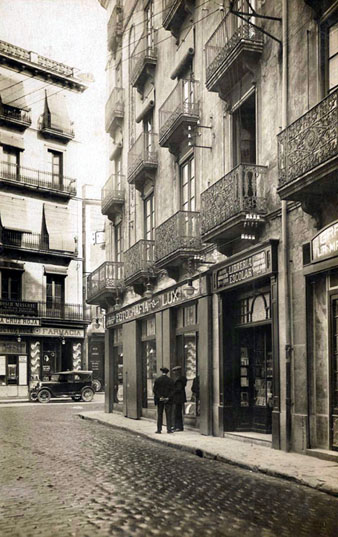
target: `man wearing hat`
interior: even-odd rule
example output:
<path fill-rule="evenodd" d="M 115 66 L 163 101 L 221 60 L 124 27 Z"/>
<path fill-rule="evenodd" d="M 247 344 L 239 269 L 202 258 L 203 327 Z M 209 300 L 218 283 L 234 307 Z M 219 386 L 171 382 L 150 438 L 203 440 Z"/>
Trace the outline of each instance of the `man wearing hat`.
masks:
<path fill-rule="evenodd" d="M 174 384 L 173 407 L 173 411 L 174 431 L 184 431 L 183 420 L 183 407 L 186 400 L 186 396 L 185 387 L 187 383 L 186 377 L 182 375 L 181 366 L 176 366 L 171 370 L 174 374 Z"/>
<path fill-rule="evenodd" d="M 157 407 L 157 429 L 156 433 L 161 434 L 163 419 L 163 410 L 165 410 L 166 417 L 167 431 L 168 433 L 172 433 L 172 407 L 174 387 L 174 382 L 169 376 L 168 378 L 169 368 L 163 367 L 159 369 L 163 374 L 156 378 L 153 389 L 154 397 L 154 402 Z"/>

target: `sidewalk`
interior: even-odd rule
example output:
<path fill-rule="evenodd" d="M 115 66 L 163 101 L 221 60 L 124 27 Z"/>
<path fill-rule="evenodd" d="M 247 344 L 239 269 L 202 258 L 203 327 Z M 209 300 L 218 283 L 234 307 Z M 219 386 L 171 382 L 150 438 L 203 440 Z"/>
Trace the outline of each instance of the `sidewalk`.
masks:
<path fill-rule="evenodd" d="M 81 418 L 91 420 L 138 435 L 143 436 L 151 440 L 204 457 L 242 467 L 257 472 L 261 472 L 269 475 L 294 481 L 298 483 L 338 497 L 338 463 L 295 453 L 288 453 L 252 443 L 234 439 L 205 436 L 194 430 L 187 430 L 169 435 L 163 430 L 161 435 L 155 434 L 156 424 L 152 421 L 147 419 L 135 420 L 126 418 L 119 413 L 107 414 L 101 411 L 89 411 L 78 413 Z"/>

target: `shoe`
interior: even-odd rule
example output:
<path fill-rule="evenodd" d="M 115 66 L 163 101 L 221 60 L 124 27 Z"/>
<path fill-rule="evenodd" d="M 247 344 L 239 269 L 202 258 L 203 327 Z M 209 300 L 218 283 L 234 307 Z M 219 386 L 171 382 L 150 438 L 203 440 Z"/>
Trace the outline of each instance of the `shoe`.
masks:
<path fill-rule="evenodd" d="M 168 429 L 167 434 L 171 434 L 174 433 L 174 430 L 169 430 Z"/>
<path fill-rule="evenodd" d="M 159 430 L 155 431 L 155 434 L 161 434 L 161 431 L 157 431 Z"/>
<path fill-rule="evenodd" d="M 175 428 L 174 431 L 177 432 L 181 432 L 185 429 L 181 428 Z"/>

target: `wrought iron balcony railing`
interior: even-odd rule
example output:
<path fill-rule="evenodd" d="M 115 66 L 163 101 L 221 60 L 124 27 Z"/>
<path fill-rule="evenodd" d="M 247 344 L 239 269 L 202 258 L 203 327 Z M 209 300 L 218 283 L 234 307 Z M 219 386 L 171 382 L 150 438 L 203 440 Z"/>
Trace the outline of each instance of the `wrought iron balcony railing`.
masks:
<path fill-rule="evenodd" d="M 115 121 L 119 119 L 123 119 L 124 115 L 124 88 L 114 87 L 110 95 L 106 104 L 105 111 L 105 127 L 107 133 L 114 125 Z"/>
<path fill-rule="evenodd" d="M 9 106 L 2 105 L 0 108 L 0 123 L 8 124 L 17 126 L 23 130 L 29 126 L 30 126 L 32 121 L 30 112 L 18 108 L 14 108 Z"/>
<path fill-rule="evenodd" d="M 278 135 L 279 185 L 279 192 L 283 199 L 281 190 L 289 186 L 292 187 L 292 183 L 304 176 L 315 175 L 317 168 L 321 168 L 337 158 L 338 156 L 338 89 L 336 89 L 318 104 L 285 129 Z M 298 188 L 302 188 L 301 184 Z"/>
<path fill-rule="evenodd" d="M 142 133 L 130 149 L 128 155 L 128 182 L 133 183 L 138 174 L 143 172 L 141 171 L 145 169 L 156 169 L 158 161 L 157 149 L 158 139 L 158 135 L 154 133 Z"/>
<path fill-rule="evenodd" d="M 153 267 L 155 262 L 154 241 L 148 240 L 140 240 L 127 250 L 124 255 L 125 271 L 125 277 L 126 283 L 130 283 Z"/>
<path fill-rule="evenodd" d="M 115 211 L 117 206 L 123 206 L 125 199 L 125 176 L 118 174 L 112 174 L 106 182 L 102 189 L 101 194 L 101 206 L 102 214 L 110 214 L 111 210 Z"/>
<path fill-rule="evenodd" d="M 124 263 L 118 262 L 106 261 L 90 274 L 87 279 L 87 303 L 91 302 L 100 295 L 106 293 L 111 293 L 123 286 L 124 278 Z"/>
<path fill-rule="evenodd" d="M 170 139 L 172 132 L 178 128 L 181 130 L 182 122 L 196 122 L 199 118 L 199 82 L 197 81 L 181 79 L 159 110 L 159 123 L 160 127 L 159 136 L 159 141 L 160 145 L 164 145 Z"/>
<path fill-rule="evenodd" d="M 163 9 L 162 18 L 162 23 L 164 28 L 171 31 L 174 25 L 174 36 L 176 33 L 176 26 L 181 26 L 184 21 L 184 14 L 191 12 L 195 0 L 162 0 L 162 11 Z"/>
<path fill-rule="evenodd" d="M 139 40 L 131 56 L 131 70 L 130 81 L 132 86 L 138 87 L 143 85 L 143 76 L 144 68 L 148 65 L 155 66 L 157 61 L 157 49 L 153 41 L 153 36 L 149 34 L 143 34 Z"/>
<path fill-rule="evenodd" d="M 248 22 L 241 20 L 228 13 L 224 18 L 206 43 L 206 85 L 209 90 L 213 91 L 218 88 L 214 88 L 221 77 L 228 78 L 226 75 L 232 64 L 238 59 L 242 52 L 248 52 L 250 59 L 253 54 L 261 54 L 263 47 L 263 34 L 259 30 L 248 24 Z M 224 84 L 226 88 L 237 81 L 236 78 L 242 74 L 238 64 L 231 80 L 224 80 Z"/>
<path fill-rule="evenodd" d="M 40 252 L 63 256 L 77 256 L 77 243 L 75 238 L 73 239 L 74 247 L 72 250 L 55 250 L 49 247 L 49 239 L 48 235 L 23 232 L 5 229 L 4 228 L 0 230 L 0 244 L 6 247 Z"/>
<path fill-rule="evenodd" d="M 201 194 L 201 229 L 202 239 L 209 232 L 218 228 L 234 217 L 243 213 L 266 214 L 266 197 L 264 196 L 265 184 L 266 167 L 252 164 L 241 164 L 220 179 Z"/>
<path fill-rule="evenodd" d="M 37 301 L 32 301 L 12 300 L 0 299 L 0 315 L 11 315 L 58 319 L 73 320 L 84 320 L 89 318 L 83 308 L 82 304 L 73 304 L 50 301 L 43 302 Z"/>
<path fill-rule="evenodd" d="M 6 181 L 21 187 L 33 187 L 70 195 L 76 195 L 76 179 L 72 179 L 67 177 L 54 174 L 50 172 L 32 169 L 17 165 L 15 163 L 1 162 L 0 165 L 0 181 Z"/>
<path fill-rule="evenodd" d="M 199 252 L 202 246 L 200 231 L 200 213 L 189 211 L 179 211 L 155 229 L 155 257 L 156 263 L 173 256 L 181 257 L 192 252 Z"/>

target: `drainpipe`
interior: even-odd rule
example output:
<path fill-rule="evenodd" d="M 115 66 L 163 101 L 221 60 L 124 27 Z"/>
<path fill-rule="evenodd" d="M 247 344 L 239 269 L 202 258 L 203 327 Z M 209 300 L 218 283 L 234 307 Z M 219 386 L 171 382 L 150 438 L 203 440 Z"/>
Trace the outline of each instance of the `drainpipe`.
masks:
<path fill-rule="evenodd" d="M 285 318 L 285 350 L 285 385 L 286 438 L 285 448 L 288 452 L 291 447 L 291 348 L 290 299 L 289 274 L 289 257 L 287 219 L 287 201 L 282 199 L 282 252 L 284 279 L 284 298 Z M 288 126 L 288 0 L 282 0 L 282 130 Z"/>

